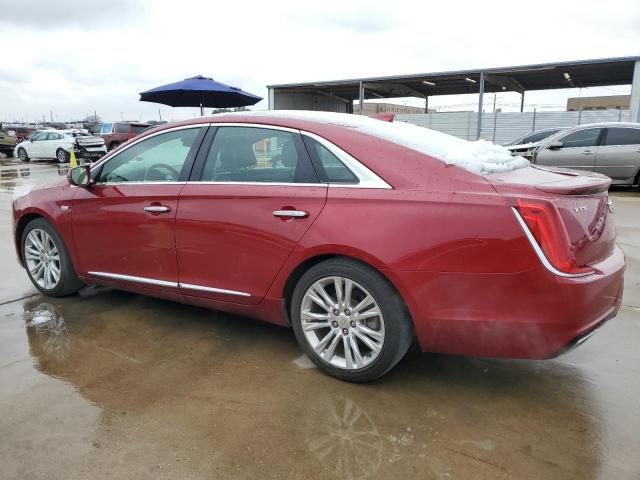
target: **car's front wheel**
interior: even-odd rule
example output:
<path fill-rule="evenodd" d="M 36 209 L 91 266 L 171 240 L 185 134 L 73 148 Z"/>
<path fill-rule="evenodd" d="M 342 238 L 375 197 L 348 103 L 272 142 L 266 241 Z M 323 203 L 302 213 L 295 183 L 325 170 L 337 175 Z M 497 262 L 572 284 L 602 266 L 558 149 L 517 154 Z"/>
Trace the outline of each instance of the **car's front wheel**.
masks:
<path fill-rule="evenodd" d="M 75 273 L 68 253 L 61 238 L 56 230 L 44 218 L 37 218 L 28 223 L 23 232 L 21 240 L 23 264 L 25 265 L 29 278 L 37 289 L 43 293 L 52 296 L 59 297 L 75 293 L 82 285 Z"/>
<path fill-rule="evenodd" d="M 70 154 L 63 149 L 62 148 L 58 148 L 56 152 L 56 157 L 59 163 L 68 163 L 70 158 Z"/>
<path fill-rule="evenodd" d="M 30 160 L 29 159 L 28 154 L 24 148 L 19 148 L 17 153 L 20 160 L 25 162 Z"/>
<path fill-rule="evenodd" d="M 370 267 L 350 259 L 336 258 L 319 263 L 307 271 L 298 282 L 293 295 L 291 309 L 292 324 L 297 340 L 305 352 L 318 367 L 328 374 L 340 379 L 357 382 L 371 381 L 385 374 L 404 357 L 412 341 L 413 333 L 411 320 L 400 296 L 382 275 Z"/>

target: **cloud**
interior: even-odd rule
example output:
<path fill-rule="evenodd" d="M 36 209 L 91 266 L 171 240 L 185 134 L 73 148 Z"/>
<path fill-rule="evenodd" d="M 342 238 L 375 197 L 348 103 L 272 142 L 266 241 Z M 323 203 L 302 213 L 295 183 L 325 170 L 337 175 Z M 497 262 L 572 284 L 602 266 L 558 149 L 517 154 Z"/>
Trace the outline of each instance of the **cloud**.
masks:
<path fill-rule="evenodd" d="M 69 27 L 85 29 L 93 29 L 118 22 L 126 22 L 140 17 L 143 12 L 142 5 L 133 0 L 105 0 L 101 1 L 93 0 L 38 0 L 36 1 L 14 1 L 6 2 L 1 6 L 0 25 L 8 25 L 17 28 L 36 28 L 40 30 L 51 29 L 59 30 Z"/>
<path fill-rule="evenodd" d="M 138 102 L 138 92 L 199 74 L 209 76 L 266 98 L 269 84 L 500 66 L 638 54 L 640 42 L 640 4 L 635 0 L 609 0 L 605 6 L 594 0 L 560 2 L 541 0 L 523 16 L 510 2 L 442 2 L 436 5 L 426 2 L 359 0 L 325 0 L 320 3 L 294 0 L 225 2 L 182 0 L 127 1 L 123 0 L 4 2 L 0 19 L 0 43 L 5 51 L 16 53 L 9 67 L 0 69 L 0 120 L 24 117 L 35 120 L 51 110 L 62 118 L 78 118 L 95 109 L 106 119 L 133 118 L 157 118 L 159 108 L 164 118 L 190 118 L 198 109 L 183 109 Z M 458 99 L 432 98 L 429 105 L 475 103 L 467 98 Z M 567 92 L 552 99 L 559 105 L 577 92 Z M 550 103 L 532 93 L 525 97 L 539 103 Z M 268 108 L 264 100 L 256 108 Z"/>

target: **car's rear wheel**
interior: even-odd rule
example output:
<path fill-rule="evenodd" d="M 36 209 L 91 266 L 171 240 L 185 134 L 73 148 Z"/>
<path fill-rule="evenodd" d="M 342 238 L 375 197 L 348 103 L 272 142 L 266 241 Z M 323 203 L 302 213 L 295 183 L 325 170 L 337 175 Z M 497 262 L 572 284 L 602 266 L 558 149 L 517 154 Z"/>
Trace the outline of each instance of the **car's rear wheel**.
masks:
<path fill-rule="evenodd" d="M 302 276 L 295 289 L 292 300 L 291 313 L 292 324 L 297 340 L 305 352 L 318 367 L 328 374 L 340 379 L 357 382 L 371 381 L 383 375 L 399 362 L 407 352 L 413 337 L 412 324 L 401 297 L 383 276 L 372 268 L 350 259 L 336 258 L 315 265 Z"/>
<path fill-rule="evenodd" d="M 120 145 L 120 143 L 118 142 L 114 142 L 109 145 L 109 151 L 111 151 L 119 147 Z"/>
<path fill-rule="evenodd" d="M 56 152 L 56 157 L 59 163 L 67 163 L 69 162 L 70 154 L 60 147 Z"/>
<path fill-rule="evenodd" d="M 25 149 L 23 148 L 19 148 L 17 154 L 18 152 L 18 158 L 22 161 L 29 161 L 29 158 L 27 153 Z"/>
<path fill-rule="evenodd" d="M 43 217 L 30 221 L 23 231 L 21 241 L 23 261 L 30 279 L 36 288 L 44 294 L 58 297 L 68 295 L 77 291 L 82 285 L 75 272 L 68 253 L 61 238 L 56 230 Z"/>

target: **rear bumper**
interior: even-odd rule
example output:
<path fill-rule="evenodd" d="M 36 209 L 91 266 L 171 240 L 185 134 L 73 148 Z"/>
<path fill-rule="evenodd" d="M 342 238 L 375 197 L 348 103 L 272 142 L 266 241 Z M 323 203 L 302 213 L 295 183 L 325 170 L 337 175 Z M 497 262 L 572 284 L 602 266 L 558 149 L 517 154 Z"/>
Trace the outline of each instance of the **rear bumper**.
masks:
<path fill-rule="evenodd" d="M 606 259 L 592 266 L 597 270 L 594 274 L 579 278 L 566 278 L 558 277 L 541 266 L 515 274 L 476 274 L 421 272 L 393 272 L 406 300 L 413 318 L 417 337 L 423 350 L 455 354 L 536 359 L 551 358 L 575 346 L 589 334 L 617 313 L 621 303 L 625 262 L 623 252 L 616 246 L 612 254 Z"/>

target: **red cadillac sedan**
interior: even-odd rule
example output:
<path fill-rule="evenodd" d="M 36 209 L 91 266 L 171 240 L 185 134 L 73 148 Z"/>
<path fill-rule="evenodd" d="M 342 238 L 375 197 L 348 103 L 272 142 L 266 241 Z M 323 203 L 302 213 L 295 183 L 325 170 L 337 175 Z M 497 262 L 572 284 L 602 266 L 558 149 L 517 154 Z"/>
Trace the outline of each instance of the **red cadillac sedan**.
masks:
<path fill-rule="evenodd" d="M 68 181 L 30 191 L 13 202 L 15 244 L 18 256 L 34 285 L 47 296 L 71 295 L 84 284 L 98 284 L 254 317 L 280 325 L 291 326 L 302 349 L 321 370 L 343 380 L 366 381 L 381 377 L 403 358 L 415 336 L 422 350 L 457 354 L 538 359 L 550 358 L 582 342 L 616 313 L 621 303 L 625 259 L 616 242 L 608 178 L 597 174 L 538 167 L 489 142 L 469 142 L 416 126 L 344 114 L 272 111 L 224 115 L 165 125 L 138 136 L 94 164 L 71 169 Z"/>

